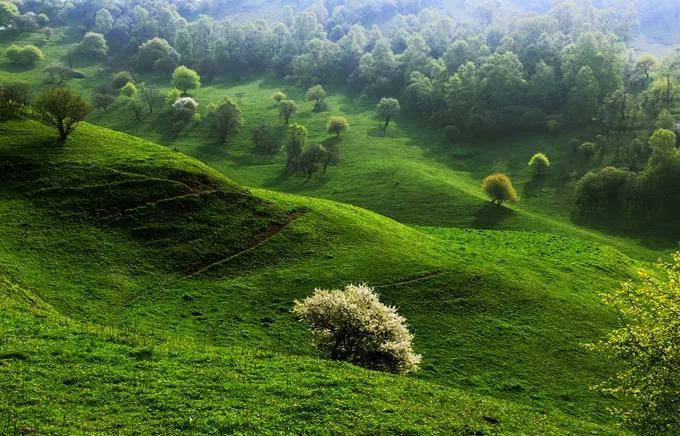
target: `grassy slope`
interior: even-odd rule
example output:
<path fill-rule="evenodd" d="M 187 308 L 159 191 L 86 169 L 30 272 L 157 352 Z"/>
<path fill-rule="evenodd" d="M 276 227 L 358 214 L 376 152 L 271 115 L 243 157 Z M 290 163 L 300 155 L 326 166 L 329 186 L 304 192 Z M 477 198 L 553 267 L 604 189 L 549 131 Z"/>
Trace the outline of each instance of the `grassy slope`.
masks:
<path fill-rule="evenodd" d="M 300 403 L 302 379 L 321 377 L 307 374 L 294 379 L 278 378 L 286 387 L 289 404 L 303 404 L 311 422 L 324 423 L 330 415 L 314 411 L 325 399 L 355 413 L 365 404 L 371 410 L 364 419 L 337 421 L 339 428 L 375 429 L 382 402 L 369 396 L 382 389 L 403 400 L 394 427 L 408 431 L 407 421 L 458 429 L 452 423 L 470 422 L 482 426 L 476 411 L 469 422 L 446 406 L 451 421 L 425 419 L 432 409 L 412 410 L 422 397 L 399 392 L 427 385 L 454 401 L 463 397 L 449 387 L 521 403 L 551 418 L 564 412 L 585 421 L 605 422 L 612 399 L 590 392 L 587 386 L 606 377 L 609 367 L 579 348 L 579 344 L 602 336 L 614 323 L 613 315 L 599 305 L 597 295 L 631 273 L 635 263 L 614 249 L 577 239 L 530 232 L 495 232 L 426 228 L 417 230 L 353 206 L 260 190 L 244 191 L 212 169 L 162 147 L 132 137 L 84 124 L 64 147 L 54 143 L 52 132 L 36 123 L 3 123 L 0 148 L 6 176 L 0 188 L 0 271 L 69 318 L 140 336 L 160 350 L 159 365 L 121 363 L 121 374 L 139 369 L 144 381 L 131 387 L 121 382 L 122 395 L 135 395 L 126 389 L 146 389 L 146 396 L 168 388 L 161 419 L 168 426 L 183 392 L 173 380 L 175 371 L 187 372 L 198 357 L 177 361 L 172 346 L 211 348 L 207 355 L 249 363 L 249 352 L 300 357 L 278 357 L 270 369 L 265 363 L 244 371 L 247 386 L 284 369 L 288 358 L 308 369 L 318 365 L 304 329 L 289 314 L 293 300 L 309 294 L 316 287 L 336 287 L 361 280 L 378 287 L 384 301 L 398 306 L 416 333 L 416 350 L 426 355 L 422 372 L 415 377 L 433 385 L 398 378 L 362 376 L 362 371 L 328 364 L 328 377 L 344 379 L 344 371 L 352 372 L 356 384 L 344 384 L 328 398 L 313 390 L 311 403 Z M 147 193 L 177 197 L 183 186 L 207 186 L 237 195 L 223 202 L 198 194 L 196 207 L 180 207 L 175 203 L 136 197 L 136 185 L 119 181 L 122 171 L 177 181 L 156 186 Z M 13 377 L 26 383 L 52 361 L 43 354 L 5 367 Z M 40 413 L 55 414 L 30 400 L 12 400 L 12 408 L 20 410 L 26 421 L 48 425 Z M 193 278 L 184 278 L 188 272 L 259 243 L 263 231 L 272 239 Z M 208 229 L 207 240 L 229 233 L 228 244 L 192 244 L 181 229 Z M 189 378 L 188 384 L 235 376 L 218 363 Z M 42 338 L 25 333 L 13 342 L 4 342 L 1 354 L 12 354 L 26 342 Z M 260 428 L 286 428 L 282 416 L 267 415 Z M 266 412 L 245 398 L 235 402 L 253 417 Z M 88 365 L 99 360 L 87 354 L 69 362 L 95 372 L 99 370 Z M 521 413 L 514 430 L 527 431 L 536 415 Z M 88 375 L 84 384 L 98 395 L 107 395 L 108 386 L 100 386 Z M 58 383 L 46 389 L 45 395 L 66 395 Z M 95 401 L 77 413 L 103 413 Z M 236 204 L 221 216 L 214 211 L 221 203 Z M 279 226 L 282 218 L 293 220 L 269 236 L 272 223 Z M 580 424 L 551 422 L 581 432 Z M 248 226 L 229 227 L 232 217 Z M 369 378 L 372 391 L 357 388 Z M 206 420 L 218 411 L 196 414 Z M 268 414 L 291 412 L 274 407 Z M 44 190 L 56 185 L 73 189 Z M 367 397 L 347 394 L 357 389 Z M 61 368 L 63 378 L 72 368 Z M 83 420 L 71 415 L 70 423 Z M 115 380 L 117 368 L 108 373 Z"/>
<path fill-rule="evenodd" d="M 304 92 L 298 88 L 283 86 L 281 82 L 266 77 L 241 81 L 217 80 L 192 93 L 204 110 L 210 103 L 241 92 L 245 94 L 241 104 L 246 124 L 243 130 L 223 144 L 216 144 L 204 125 L 192 125 L 176 136 L 170 133 L 168 116 L 158 110 L 141 122 L 135 121 L 129 111 L 120 103 L 107 113 L 97 111 L 90 116 L 93 122 L 168 145 L 203 161 L 244 185 L 331 199 L 364 207 L 405 223 L 413 225 L 544 231 L 575 236 L 614 246 L 627 254 L 647 260 L 653 260 L 676 245 L 679 235 L 666 229 L 666 236 L 651 235 L 635 237 L 576 225 L 571 220 L 573 188 L 576 180 L 589 169 L 573 155 L 569 142 L 574 136 L 581 140 L 592 139 L 585 132 L 572 132 L 559 136 L 532 135 L 478 144 L 447 144 L 441 131 L 422 128 L 422 123 L 410 122 L 407 115 L 402 116 L 384 133 L 380 127 L 380 121 L 375 118 L 373 101 L 353 96 L 342 89 L 330 89 L 329 112 L 312 114 L 310 103 L 304 103 Z M 344 114 L 353 126 L 339 143 L 341 163 L 323 175 L 316 175 L 309 182 L 282 174 L 284 155 L 262 156 L 253 152 L 249 129 L 262 122 L 281 125 L 269 96 L 277 89 L 282 89 L 301 104 L 301 113 L 293 120 L 309 128 L 312 140 L 327 143 L 337 142 L 324 132 L 328 115 Z M 494 171 L 505 171 L 511 176 L 523 199 L 519 205 L 502 209 L 489 207 L 480 188 L 481 178 Z M 95 65 L 77 66 L 89 76 L 84 80 L 72 80 L 69 85 L 86 95 L 109 77 Z M 526 163 L 536 150 L 548 153 L 554 164 L 550 177 L 532 179 Z M 0 78 L 23 79 L 38 84 L 40 65 L 31 70 L 13 74 L 7 64 L 0 64 Z M 49 60 L 55 60 L 69 49 L 69 45 L 59 41 L 59 35 L 44 48 Z M 145 80 L 164 89 L 170 85 L 168 79 L 156 77 Z M 651 229 L 635 229 L 643 234 Z M 25 36 L 27 41 L 37 36 Z"/>

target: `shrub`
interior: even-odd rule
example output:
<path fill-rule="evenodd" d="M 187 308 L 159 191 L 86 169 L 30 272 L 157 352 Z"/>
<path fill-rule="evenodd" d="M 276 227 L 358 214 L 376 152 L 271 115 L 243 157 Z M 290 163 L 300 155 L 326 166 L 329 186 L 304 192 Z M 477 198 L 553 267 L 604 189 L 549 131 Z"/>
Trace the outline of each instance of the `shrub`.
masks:
<path fill-rule="evenodd" d="M 56 84 L 61 85 L 67 80 L 72 77 L 72 70 L 68 67 L 60 63 L 52 63 L 46 67 L 44 71 L 47 75 L 47 82 L 51 84 Z"/>
<path fill-rule="evenodd" d="M 551 164 L 548 158 L 545 154 L 541 153 L 537 153 L 532 156 L 529 162 L 529 166 L 533 171 L 537 175 L 541 175 L 545 174 L 548 170 Z"/>
<path fill-rule="evenodd" d="M 14 3 L 7 1 L 0 1 L 0 26 L 6 26 L 11 23 L 11 22 L 15 17 L 19 16 L 19 11 L 17 7 Z"/>
<path fill-rule="evenodd" d="M 0 120 L 5 120 L 9 119 L 22 118 L 26 117 L 31 101 L 30 89 L 28 84 L 24 82 L 17 82 L 15 83 L 0 84 Z"/>
<path fill-rule="evenodd" d="M 108 50 L 107 43 L 102 34 L 91 32 L 86 33 L 77 49 L 82 55 L 99 59 L 106 57 Z"/>
<path fill-rule="evenodd" d="M 38 97 L 35 104 L 35 110 L 38 117 L 43 123 L 58 130 L 60 140 L 65 141 L 68 137 L 76 128 L 80 122 L 85 119 L 90 110 L 88 103 L 83 100 L 79 95 L 65 88 L 54 88 L 43 91 Z"/>
<path fill-rule="evenodd" d="M 606 167 L 599 171 L 587 173 L 577 184 L 575 192 L 575 201 L 581 212 L 605 211 L 612 212 L 623 211 L 624 207 L 628 202 L 628 199 L 633 196 L 635 176 L 631 172 L 613 167 Z"/>
<path fill-rule="evenodd" d="M 507 175 L 500 173 L 496 173 L 486 177 L 483 181 L 482 188 L 489 197 L 492 202 L 500 206 L 504 202 L 509 202 L 516 203 L 519 199 L 516 191 Z"/>
<path fill-rule="evenodd" d="M 372 289 L 364 285 L 348 285 L 342 290 L 324 290 L 316 289 L 313 295 L 301 301 L 296 301 L 293 311 L 298 318 L 309 325 L 315 346 L 334 360 L 343 360 L 363 367 L 403 374 L 417 370 L 422 357 L 413 352 L 412 345 L 413 336 L 407 328 L 405 319 L 398 314 L 396 309 L 382 304 Z"/>
<path fill-rule="evenodd" d="M 189 97 L 182 97 L 174 102 L 172 106 L 175 116 L 179 120 L 185 122 L 191 121 L 195 117 L 198 107 L 198 103 L 193 99 Z"/>
<path fill-rule="evenodd" d="M 680 415 L 677 408 L 680 403 L 680 372 L 677 367 L 680 359 L 680 252 L 675 252 L 670 263 L 659 263 L 658 267 L 663 274 L 640 273 L 641 281 L 638 285 L 628 281 L 618 290 L 605 296 L 603 302 L 616 310 L 619 316 L 619 328 L 613 331 L 605 340 L 587 347 L 613 360 L 618 371 L 614 379 L 600 387 L 605 393 L 620 396 L 631 401 L 620 403 L 626 408 L 622 414 L 627 425 L 643 434 L 676 434 L 680 429 Z"/>
<path fill-rule="evenodd" d="M 271 98 L 277 103 L 280 103 L 287 98 L 286 94 L 281 91 L 276 91 L 272 96 Z"/>
<path fill-rule="evenodd" d="M 33 45 L 27 45 L 23 46 L 11 45 L 6 52 L 7 57 L 12 63 L 24 65 L 31 65 L 44 58 L 44 56 L 41 50 Z"/>
<path fill-rule="evenodd" d="M 330 134 L 334 134 L 339 138 L 340 134 L 349 128 L 349 123 L 346 118 L 339 116 L 332 116 L 329 120 L 327 126 L 327 132 Z"/>
<path fill-rule="evenodd" d="M 166 94 L 165 96 L 165 100 L 166 104 L 171 105 L 172 105 L 178 100 L 181 98 L 181 91 L 175 88 L 171 88 Z"/>
<path fill-rule="evenodd" d="M 127 82 L 120 90 L 120 95 L 123 96 L 131 98 L 137 95 L 137 87 L 131 82 Z"/>
<path fill-rule="evenodd" d="M 126 71 L 122 71 L 115 74 L 112 78 L 112 85 L 115 89 L 119 89 L 123 88 L 126 84 L 131 83 L 135 83 L 130 73 Z"/>

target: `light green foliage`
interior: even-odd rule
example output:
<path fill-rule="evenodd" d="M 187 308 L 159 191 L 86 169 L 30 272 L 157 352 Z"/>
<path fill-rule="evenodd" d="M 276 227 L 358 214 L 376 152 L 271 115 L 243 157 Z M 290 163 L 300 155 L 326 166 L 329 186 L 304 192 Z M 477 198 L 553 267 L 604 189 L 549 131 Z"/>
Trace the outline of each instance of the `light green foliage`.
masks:
<path fill-rule="evenodd" d="M 601 146 L 595 142 L 586 141 L 581 144 L 578 149 L 586 159 L 592 159 L 599 154 L 601 150 Z"/>
<path fill-rule="evenodd" d="M 241 111 L 236 103 L 232 101 L 229 97 L 225 97 L 223 101 L 218 104 L 213 104 L 208 107 L 208 121 L 219 142 L 223 142 L 226 138 L 229 135 L 240 129 L 243 124 L 243 120 Z"/>
<path fill-rule="evenodd" d="M 387 306 L 381 303 L 373 289 L 365 285 L 350 285 L 341 290 L 315 290 L 313 295 L 301 301 L 296 301 L 293 311 L 298 318 L 309 325 L 315 346 L 334 360 L 343 360 L 368 368 L 399 373 L 408 373 L 417 370 L 422 357 L 413 352 L 412 347 L 413 336 L 408 330 L 405 319 L 397 313 L 396 308 Z"/>
<path fill-rule="evenodd" d="M 108 50 L 107 44 L 103 34 L 91 32 L 86 33 L 77 50 L 85 56 L 102 59 L 106 57 Z"/>
<path fill-rule="evenodd" d="M 668 109 L 663 109 L 659 114 L 656 121 L 655 125 L 657 129 L 662 129 L 671 130 L 675 128 L 675 125 L 678 120 L 672 114 Z"/>
<path fill-rule="evenodd" d="M 76 129 L 80 122 L 84 120 L 90 110 L 89 105 L 77 94 L 65 88 L 48 89 L 39 94 L 34 105 L 37 117 L 46 125 L 57 129 L 59 133 L 59 140 L 66 141 L 71 133 Z"/>
<path fill-rule="evenodd" d="M 492 202 L 500 206 L 505 202 L 515 203 L 519 201 L 519 197 L 508 176 L 501 173 L 496 173 L 486 177 L 483 181 L 482 186 L 483 190 Z"/>
<path fill-rule="evenodd" d="M 8 25 L 11 21 L 13 17 L 19 15 L 19 11 L 15 4 L 11 2 L 7 1 L 0 1 L 0 26 L 4 26 Z"/>
<path fill-rule="evenodd" d="M 281 91 L 276 91 L 272 96 L 271 98 L 277 103 L 280 103 L 287 98 L 286 94 Z"/>
<path fill-rule="evenodd" d="M 664 129 L 657 129 L 649 139 L 649 144 L 652 149 L 656 151 L 666 151 L 674 149 L 676 146 L 676 134 L 672 131 Z"/>
<path fill-rule="evenodd" d="M 201 84 L 200 77 L 197 72 L 184 66 L 179 66 L 174 70 L 172 77 L 172 86 L 182 91 L 183 96 L 186 96 L 188 91 L 191 90 L 200 88 Z"/>
<path fill-rule="evenodd" d="M 33 45 L 23 45 L 25 46 L 12 45 L 7 49 L 5 54 L 12 63 L 23 65 L 32 65 L 36 62 L 44 58 L 43 52 L 37 47 Z"/>
<path fill-rule="evenodd" d="M 327 97 L 327 93 L 324 88 L 320 85 L 316 85 L 308 89 L 306 96 L 307 101 L 310 101 L 314 103 L 313 112 L 318 112 L 322 110 L 325 106 L 325 98 Z"/>
<path fill-rule="evenodd" d="M 677 412 L 680 399 L 680 373 L 677 366 L 680 361 L 680 252 L 675 252 L 670 263 L 658 263 L 662 273 L 660 277 L 648 272 L 640 272 L 639 281 L 624 283 L 620 289 L 606 295 L 603 301 L 619 315 L 619 328 L 613 331 L 606 340 L 589 346 L 589 348 L 603 353 L 619 368 L 616 377 L 606 384 L 599 386 L 603 391 L 632 400 L 622 412 L 627 425 L 645 434 L 674 434 L 680 430 L 680 416 Z"/>
<path fill-rule="evenodd" d="M 288 125 L 290 120 L 298 111 L 298 107 L 294 100 L 283 100 L 279 105 L 279 117 L 283 119 L 285 124 Z"/>
<path fill-rule="evenodd" d="M 286 165 L 289 170 L 297 170 L 299 165 L 299 160 L 308 138 L 308 131 L 304 126 L 297 124 L 291 124 L 288 129 L 288 134 L 286 142 L 287 163 Z"/>
<path fill-rule="evenodd" d="M 101 9 L 96 13 L 95 20 L 95 28 L 97 32 L 106 35 L 113 27 L 114 21 L 112 16 L 110 12 L 106 9 Z"/>
<path fill-rule="evenodd" d="M 393 98 L 382 98 L 376 106 L 376 110 L 379 116 L 385 120 L 384 128 L 387 128 L 392 118 L 396 116 L 401 110 L 400 105 L 398 100 Z"/>
<path fill-rule="evenodd" d="M 169 105 L 171 105 L 177 101 L 181 96 L 182 94 L 180 90 L 176 88 L 170 88 L 165 95 L 165 103 Z"/>
<path fill-rule="evenodd" d="M 140 70 L 145 71 L 149 71 L 168 72 L 173 70 L 177 65 L 179 61 L 179 55 L 165 39 L 156 37 L 141 44 L 137 56 L 137 65 Z M 195 80 L 190 72 L 194 71 L 187 69 L 181 71 L 183 83 L 190 83 Z M 189 89 L 196 89 L 196 86 L 186 88 Z M 185 89 L 179 86 L 175 86 L 181 89 Z M 176 78 L 173 74 L 173 80 Z"/>
<path fill-rule="evenodd" d="M 349 123 L 345 117 L 339 116 L 333 116 L 329 118 L 327 126 L 327 132 L 330 134 L 334 134 L 338 137 L 345 131 L 349 128 Z"/>
<path fill-rule="evenodd" d="M 127 82 L 120 90 L 120 95 L 123 96 L 131 98 L 136 96 L 138 92 L 136 86 L 131 82 Z"/>
<path fill-rule="evenodd" d="M 530 160 L 528 165 L 536 175 L 542 175 L 546 173 L 549 169 L 551 164 L 548 158 L 545 154 L 539 152 L 533 155 Z"/>

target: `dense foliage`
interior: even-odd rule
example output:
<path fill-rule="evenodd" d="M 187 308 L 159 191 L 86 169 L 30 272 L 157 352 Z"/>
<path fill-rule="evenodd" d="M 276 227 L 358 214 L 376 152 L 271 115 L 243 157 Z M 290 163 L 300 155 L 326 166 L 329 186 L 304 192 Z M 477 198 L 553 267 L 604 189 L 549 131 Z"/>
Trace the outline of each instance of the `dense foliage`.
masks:
<path fill-rule="evenodd" d="M 672 262 L 659 264 L 664 274 L 662 280 L 646 272 L 640 272 L 641 283 L 626 282 L 620 289 L 605 296 L 604 302 L 615 309 L 619 316 L 620 327 L 609 335 L 608 340 L 589 346 L 610 356 L 623 365 L 614 380 L 602 387 L 603 391 L 632 399 L 631 408 L 621 411 L 628 425 L 647 434 L 676 434 L 680 429 L 680 416 L 677 412 L 680 401 L 680 318 L 680 251 L 673 255 Z"/>
<path fill-rule="evenodd" d="M 313 295 L 295 303 L 294 312 L 301 320 L 309 325 L 316 346 L 334 360 L 343 360 L 369 368 L 400 373 L 407 373 L 417 370 L 422 357 L 413 352 L 411 343 L 414 337 L 407 329 L 406 320 L 398 314 L 396 308 L 387 306 L 381 303 L 372 288 L 362 285 L 348 285 L 342 290 L 315 290 Z"/>

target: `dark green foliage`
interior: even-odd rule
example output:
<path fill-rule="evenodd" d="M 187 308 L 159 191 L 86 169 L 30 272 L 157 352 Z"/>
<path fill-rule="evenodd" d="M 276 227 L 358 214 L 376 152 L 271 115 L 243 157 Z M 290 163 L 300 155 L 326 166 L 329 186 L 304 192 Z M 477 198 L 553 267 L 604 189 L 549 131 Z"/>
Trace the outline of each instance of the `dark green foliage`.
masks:
<path fill-rule="evenodd" d="M 29 85 L 24 82 L 17 82 L 13 83 L 0 83 L 0 120 L 18 119 L 25 118 L 29 112 L 31 101 L 31 94 Z"/>
<path fill-rule="evenodd" d="M 77 49 L 78 53 L 84 56 L 98 59 L 102 59 L 106 57 L 108 51 L 108 47 L 103 35 L 98 33 L 89 32 L 86 33 Z"/>
<path fill-rule="evenodd" d="M 130 73 L 126 71 L 122 71 L 113 75 L 112 80 L 112 86 L 118 90 L 122 88 L 129 83 L 135 83 Z"/>
<path fill-rule="evenodd" d="M 252 129 L 251 134 L 252 140 L 255 146 L 255 148 L 258 152 L 268 154 L 275 154 L 281 149 L 282 134 L 272 127 L 263 123 Z"/>

